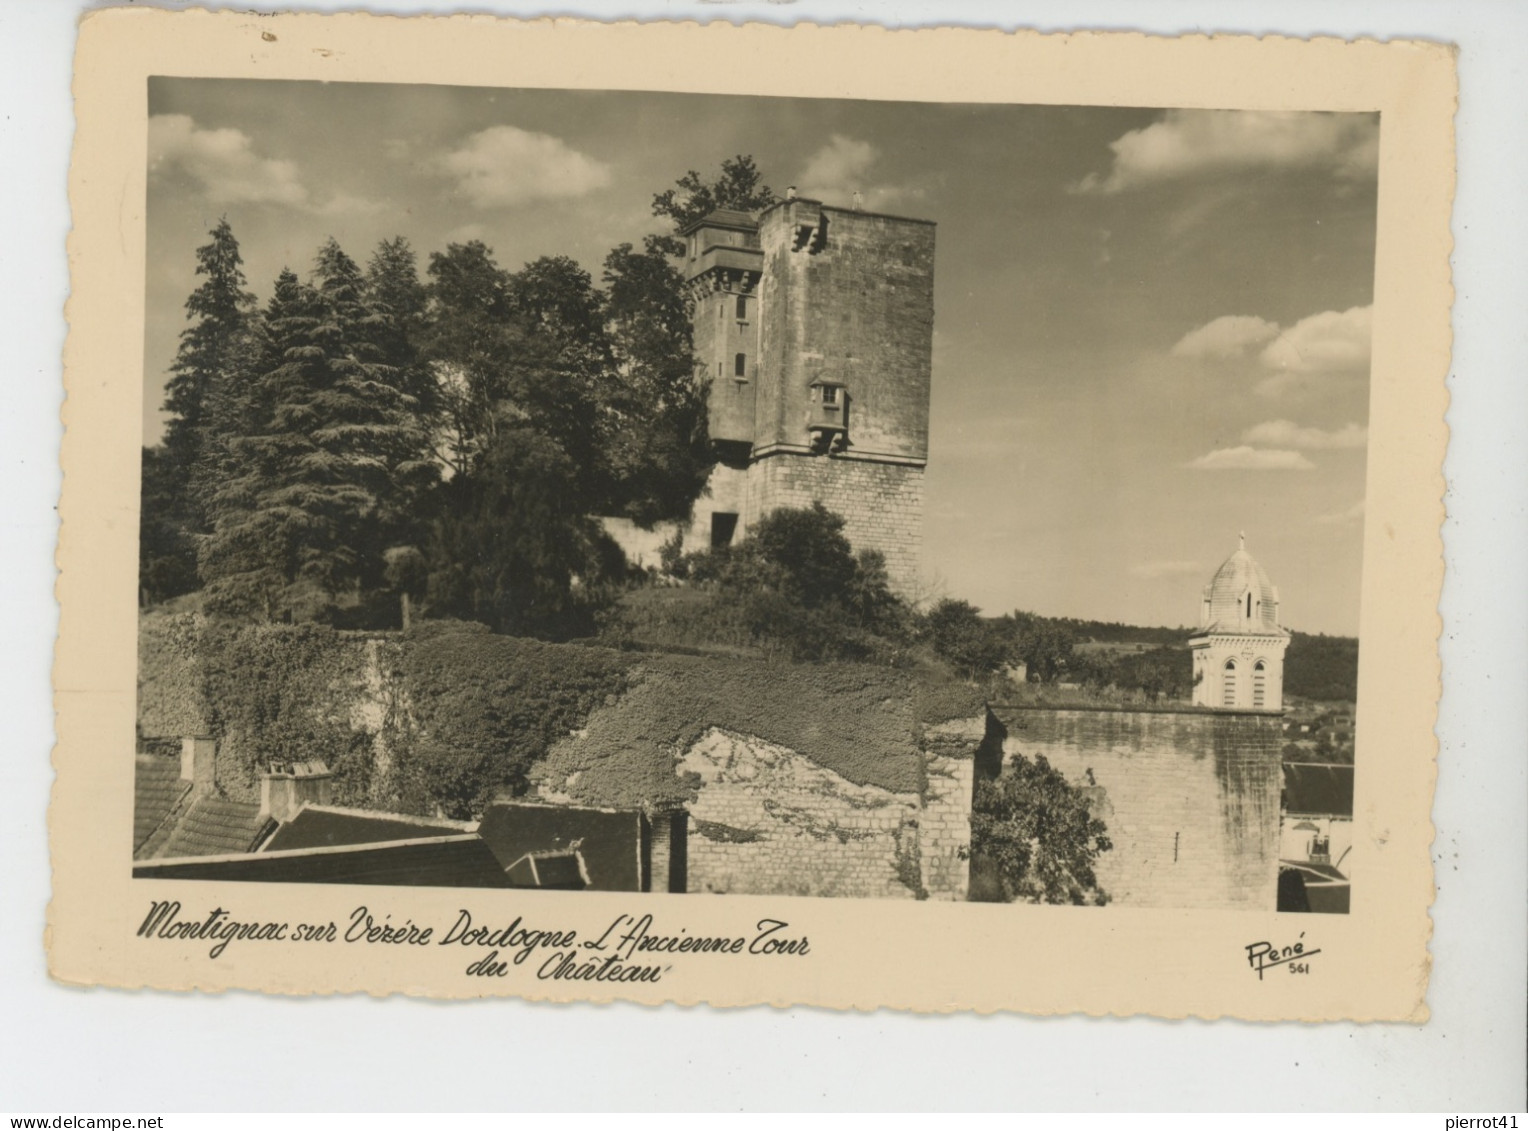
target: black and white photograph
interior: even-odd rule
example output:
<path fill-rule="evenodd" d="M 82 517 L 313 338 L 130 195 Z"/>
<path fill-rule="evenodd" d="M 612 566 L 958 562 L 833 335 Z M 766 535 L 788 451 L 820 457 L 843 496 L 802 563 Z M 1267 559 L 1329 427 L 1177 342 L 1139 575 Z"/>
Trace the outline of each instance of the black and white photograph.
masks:
<path fill-rule="evenodd" d="M 1446 356 L 1449 55 L 1407 45 L 861 35 L 854 30 L 122 14 L 87 22 L 76 155 L 61 556 L 53 969 L 67 979 L 164 988 L 663 1002 L 1289 1019 L 1425 1017 L 1438 527 Z"/>
<path fill-rule="evenodd" d="M 11 345 L 4 451 L 8 900 L 6 1110 L 40 1125 L 216 1123 L 215 1111 L 612 1110 L 1433 1111 L 1431 1127 L 1507 1125 L 1522 1099 L 1522 668 L 1520 371 L 1520 49 L 1502 12 L 1449 5 L 977 5 L 965 0 L 668 0 L 549 8 L 508 0 L 451 13 L 443 0 L 156 7 L 76 2 L 5 10 Z M 297 1038 L 302 1063 L 266 1052 Z"/>
<path fill-rule="evenodd" d="M 1379 114 L 904 102 L 153 77 L 149 91 L 138 715 L 132 857 L 136 877 L 1346 912 L 1349 893 Z"/>

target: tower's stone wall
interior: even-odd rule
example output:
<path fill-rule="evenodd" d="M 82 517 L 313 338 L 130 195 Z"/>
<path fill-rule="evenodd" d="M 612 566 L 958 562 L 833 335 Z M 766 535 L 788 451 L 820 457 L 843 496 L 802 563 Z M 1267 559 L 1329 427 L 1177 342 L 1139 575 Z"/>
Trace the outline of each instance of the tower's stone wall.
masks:
<path fill-rule="evenodd" d="M 746 213 L 721 210 L 687 228 L 686 283 L 699 377 L 709 389 L 709 429 L 721 459 L 683 534 L 691 550 L 740 537 L 772 510 L 820 503 L 846 518 L 846 534 L 856 549 L 875 549 L 885 555 L 892 584 L 903 595 L 915 595 L 920 579 L 922 476 L 927 455 L 933 324 L 934 224 L 925 221 L 843 209 L 795 198 L 767 208 L 756 220 Z M 654 550 L 633 532 L 621 531 L 622 541 L 647 561 Z M 823 400 L 822 385 L 832 385 L 835 401 Z"/>
<path fill-rule="evenodd" d="M 813 381 L 841 381 L 848 392 L 849 454 L 926 461 L 933 324 L 934 225 L 927 222 L 827 207 L 812 201 L 796 200 L 777 204 L 760 218 L 760 243 L 763 252 L 759 376 L 754 443 L 756 454 L 779 447 L 801 450 L 811 443 L 806 428 Z"/>
<path fill-rule="evenodd" d="M 691 317 L 694 353 L 700 370 L 699 375 L 709 387 L 708 428 L 712 440 L 751 444 L 755 433 L 755 395 L 758 373 L 758 317 L 757 272 L 740 267 L 729 269 L 716 267 L 692 287 Z M 742 373 L 738 373 L 737 357 L 743 357 Z"/>
<path fill-rule="evenodd" d="M 784 507 L 808 507 L 816 499 L 846 519 L 845 535 L 856 550 L 873 549 L 884 554 L 892 589 L 906 596 L 915 592 L 919 582 L 922 538 L 923 470 L 922 466 L 878 463 L 826 456 L 775 455 L 758 460 L 748 469 L 748 487 L 742 525 L 745 530 L 771 511 Z"/>
<path fill-rule="evenodd" d="M 1003 766 L 1019 756 L 1032 760 L 1041 755 L 1071 782 L 1087 790 L 1094 815 L 1105 821 L 1113 847 L 1095 865 L 1099 882 L 1112 901 L 1125 905 L 1168 908 L 1273 910 L 1276 906 L 1281 786 L 1281 726 L 1278 716 L 1216 712 L 994 707 L 991 714 L 1000 734 Z M 978 771 L 994 772 L 990 763 Z"/>

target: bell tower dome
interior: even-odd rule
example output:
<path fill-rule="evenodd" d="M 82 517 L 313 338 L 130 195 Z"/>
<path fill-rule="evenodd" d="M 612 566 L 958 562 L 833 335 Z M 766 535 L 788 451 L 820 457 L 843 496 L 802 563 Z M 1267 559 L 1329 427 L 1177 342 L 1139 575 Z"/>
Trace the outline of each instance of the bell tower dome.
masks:
<path fill-rule="evenodd" d="M 1194 684 L 1193 705 L 1221 709 L 1282 711 L 1283 660 L 1290 634 L 1280 625 L 1278 592 L 1265 572 L 1247 550 L 1243 534 L 1237 550 L 1221 565 L 1203 591 L 1199 629 L 1189 641 L 1193 662 Z"/>

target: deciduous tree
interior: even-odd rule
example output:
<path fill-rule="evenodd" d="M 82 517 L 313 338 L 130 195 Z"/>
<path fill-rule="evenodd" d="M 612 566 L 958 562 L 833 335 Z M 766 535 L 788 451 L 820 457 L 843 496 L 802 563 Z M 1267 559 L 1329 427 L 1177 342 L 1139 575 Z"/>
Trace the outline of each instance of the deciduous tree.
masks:
<path fill-rule="evenodd" d="M 1105 823 L 1092 815 L 1085 792 L 1071 784 L 1040 755 L 1031 760 L 1021 755 L 1011 759 L 996 779 L 976 782 L 971 823 L 972 891 L 991 900 L 1080 905 L 1106 903 L 1108 895 L 1099 887 L 1094 867 L 1100 854 L 1113 849 Z"/>
<path fill-rule="evenodd" d="M 718 209 L 733 209 L 741 211 L 755 211 L 768 207 L 778 199 L 772 189 L 762 182 L 762 176 L 751 155 L 738 155 L 722 162 L 719 176 L 707 181 L 698 171 L 690 170 L 676 182 L 676 186 L 654 196 L 652 206 L 653 215 L 672 220 L 674 233 Z M 684 243 L 677 235 L 653 235 L 646 238 L 647 252 L 675 256 L 684 254 Z"/>

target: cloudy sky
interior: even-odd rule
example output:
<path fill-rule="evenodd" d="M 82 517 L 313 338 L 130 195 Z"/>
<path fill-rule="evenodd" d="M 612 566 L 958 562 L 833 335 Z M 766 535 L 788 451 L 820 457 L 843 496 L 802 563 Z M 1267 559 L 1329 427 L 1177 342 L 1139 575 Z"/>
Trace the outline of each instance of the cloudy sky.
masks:
<path fill-rule="evenodd" d="M 544 254 L 572 254 L 596 275 L 607 249 L 655 229 L 649 200 L 689 168 L 711 173 L 728 155 L 752 153 L 771 184 L 842 204 L 858 189 L 868 208 L 937 220 L 936 333 L 924 559 L 930 586 L 996 613 L 1015 609 L 1151 624 L 1195 623 L 1200 589 L 1242 532 L 1282 593 L 1285 624 L 1308 631 L 1356 634 L 1366 454 L 1378 116 L 1019 106 L 979 106 L 159 78 L 150 84 L 144 440 L 158 439 L 163 385 L 194 281 L 194 250 L 225 214 L 241 243 L 252 288 L 264 299 L 283 265 L 304 271 L 329 234 L 363 263 L 378 240 L 403 233 L 424 259 L 453 240 L 484 239 L 507 269 Z"/>

